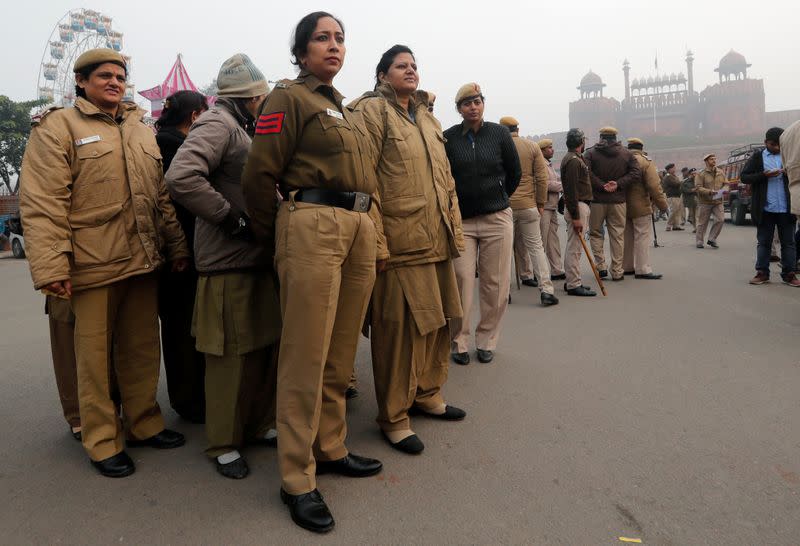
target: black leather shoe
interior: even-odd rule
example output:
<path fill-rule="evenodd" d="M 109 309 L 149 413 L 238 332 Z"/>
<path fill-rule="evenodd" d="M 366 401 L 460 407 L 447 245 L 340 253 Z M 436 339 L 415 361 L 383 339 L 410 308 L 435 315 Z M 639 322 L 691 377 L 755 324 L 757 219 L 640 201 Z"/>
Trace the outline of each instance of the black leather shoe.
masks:
<path fill-rule="evenodd" d="M 185 445 L 185 438 L 181 433 L 168 429 L 164 429 L 159 433 L 149 438 L 142 440 L 127 440 L 127 447 L 152 447 L 158 449 L 172 449 Z"/>
<path fill-rule="evenodd" d="M 477 355 L 479 362 L 484 363 L 490 363 L 493 359 L 493 352 L 490 350 L 477 349 Z"/>
<path fill-rule="evenodd" d="M 551 275 L 551 281 L 561 280 L 565 280 L 566 278 L 566 274 L 564 273 L 556 275 Z"/>
<path fill-rule="evenodd" d="M 282 500 L 289 508 L 292 520 L 299 526 L 307 530 L 318 533 L 325 533 L 333 529 L 335 522 L 330 512 L 321 495 L 317 489 L 305 494 L 297 495 L 290 495 L 281 488 L 280 495 Z"/>
<path fill-rule="evenodd" d="M 349 386 L 346 390 L 345 392 L 345 396 L 346 400 L 350 400 L 358 397 L 359 396 L 359 392 L 357 388 L 353 386 Z"/>
<path fill-rule="evenodd" d="M 540 297 L 543 306 L 548 306 L 557 305 L 559 302 L 558 298 L 551 294 L 547 293 L 542 293 Z"/>
<path fill-rule="evenodd" d="M 91 463 L 103 476 L 117 478 L 129 476 L 135 472 L 135 466 L 133 461 L 124 450 L 122 452 L 100 461 L 91 461 Z"/>
<path fill-rule="evenodd" d="M 411 417 L 416 415 L 429 417 L 435 419 L 451 421 L 458 421 L 463 420 L 466 416 L 466 412 L 463 410 L 454 406 L 446 405 L 445 412 L 441 414 L 435 414 L 427 412 L 416 406 L 411 407 L 408 412 Z"/>
<path fill-rule="evenodd" d="M 461 365 L 466 365 L 470 363 L 470 356 L 468 352 L 463 352 L 461 353 L 451 353 L 451 357 L 454 363 Z"/>
<path fill-rule="evenodd" d="M 626 270 L 628 271 L 624 271 L 624 275 L 628 276 L 630 275 L 634 275 L 635 273 L 635 271 L 633 270 Z"/>
<path fill-rule="evenodd" d="M 332 473 L 350 477 L 368 477 L 379 473 L 382 469 L 382 463 L 375 459 L 363 457 L 350 453 L 344 457 L 335 461 L 317 461 L 316 472 L 319 475 Z"/>
<path fill-rule="evenodd" d="M 599 275 L 601 278 L 605 278 L 608 277 L 608 271 L 604 269 L 605 270 L 599 270 Z"/>
<path fill-rule="evenodd" d="M 70 433 L 71 435 L 76 441 L 81 442 L 82 440 L 82 434 L 81 430 L 73 431 L 75 430 L 70 429 Z"/>
<path fill-rule="evenodd" d="M 216 469 L 224 477 L 232 479 L 242 479 L 249 475 L 249 468 L 244 457 L 241 457 L 229 463 L 224 464 L 216 460 Z"/>
<path fill-rule="evenodd" d="M 568 295 L 577 296 L 583 296 L 585 297 L 596 296 L 596 292 L 589 288 L 585 286 L 579 286 L 579 287 L 568 289 L 567 292 Z"/>
<path fill-rule="evenodd" d="M 657 280 L 662 278 L 663 276 L 662 274 L 650 273 L 646 274 L 637 274 L 635 275 L 635 279 L 644 279 Z"/>
<path fill-rule="evenodd" d="M 522 279 L 521 284 L 526 286 L 533 287 L 538 287 L 539 285 L 536 279 Z"/>
<path fill-rule="evenodd" d="M 714 241 L 709 241 L 711 240 L 707 241 L 707 244 L 711 247 L 717 249 L 715 248 L 719 248 L 719 245 Z"/>
<path fill-rule="evenodd" d="M 382 434 L 384 438 L 391 447 L 406 454 L 417 455 L 421 453 L 424 449 L 424 445 L 423 443 L 416 434 L 409 436 L 398 442 L 393 443 L 386 434 L 382 430 Z"/>

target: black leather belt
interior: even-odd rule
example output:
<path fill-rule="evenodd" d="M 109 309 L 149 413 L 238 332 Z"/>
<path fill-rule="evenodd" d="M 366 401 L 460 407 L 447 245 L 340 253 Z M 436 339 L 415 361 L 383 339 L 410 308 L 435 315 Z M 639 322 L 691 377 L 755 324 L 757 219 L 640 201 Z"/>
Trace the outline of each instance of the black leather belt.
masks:
<path fill-rule="evenodd" d="M 297 191 L 294 197 L 294 201 L 301 202 L 312 203 L 337 207 L 356 212 L 369 212 L 372 203 L 371 198 L 368 194 L 359 192 L 343 192 L 326 189 L 302 189 Z"/>

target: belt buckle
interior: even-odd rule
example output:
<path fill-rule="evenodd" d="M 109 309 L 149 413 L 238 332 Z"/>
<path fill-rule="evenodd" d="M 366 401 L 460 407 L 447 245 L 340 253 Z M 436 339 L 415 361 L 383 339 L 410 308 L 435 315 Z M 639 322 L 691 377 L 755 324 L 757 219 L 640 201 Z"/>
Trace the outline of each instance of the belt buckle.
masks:
<path fill-rule="evenodd" d="M 370 208 L 371 198 L 368 194 L 360 192 L 354 192 L 354 198 L 353 211 L 358 212 L 368 212 Z"/>

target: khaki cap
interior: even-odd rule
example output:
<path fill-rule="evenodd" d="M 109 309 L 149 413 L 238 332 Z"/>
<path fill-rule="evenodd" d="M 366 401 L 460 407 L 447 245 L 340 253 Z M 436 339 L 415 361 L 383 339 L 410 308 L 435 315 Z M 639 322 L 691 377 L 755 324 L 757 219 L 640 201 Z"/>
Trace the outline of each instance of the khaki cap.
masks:
<path fill-rule="evenodd" d="M 548 138 L 546 138 L 538 141 L 537 145 L 541 148 L 539 149 L 544 149 L 548 147 L 553 146 L 553 140 Z"/>
<path fill-rule="evenodd" d="M 710 153 L 703 156 L 703 161 L 707 161 L 708 159 L 712 157 L 716 157 L 716 155 L 714 153 Z"/>
<path fill-rule="evenodd" d="M 511 116 L 505 116 L 501 118 L 500 117 L 499 124 L 503 125 L 507 127 L 514 127 L 519 125 L 519 123 L 517 119 Z"/>
<path fill-rule="evenodd" d="M 644 143 L 641 139 L 634 137 L 626 139 L 629 146 L 632 145 L 638 145 L 644 147 Z"/>
<path fill-rule="evenodd" d="M 463 85 L 460 87 L 456 95 L 455 100 L 456 106 L 465 99 L 474 97 L 482 95 L 481 87 L 476 83 L 472 82 Z"/>
<path fill-rule="evenodd" d="M 602 128 L 601 128 L 599 132 L 600 135 L 610 135 L 615 136 L 618 134 L 618 130 L 613 127 L 607 126 Z"/>
<path fill-rule="evenodd" d="M 254 65 L 246 54 L 237 53 L 222 64 L 217 78 L 218 96 L 234 98 L 250 98 L 268 94 L 270 90 L 263 73 Z"/>
<path fill-rule="evenodd" d="M 77 73 L 89 66 L 105 63 L 113 63 L 121 66 L 127 69 L 126 61 L 121 54 L 110 48 L 98 48 L 85 51 L 76 60 L 73 67 L 73 72 Z"/>

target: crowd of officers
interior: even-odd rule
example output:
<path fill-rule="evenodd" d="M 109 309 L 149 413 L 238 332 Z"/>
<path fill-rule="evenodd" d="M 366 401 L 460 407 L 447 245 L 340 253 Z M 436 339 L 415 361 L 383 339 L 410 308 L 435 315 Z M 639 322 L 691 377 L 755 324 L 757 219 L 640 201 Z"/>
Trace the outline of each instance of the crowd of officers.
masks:
<path fill-rule="evenodd" d="M 538 285 L 544 307 L 558 304 L 552 281 L 561 279 L 569 296 L 596 295 L 580 281 L 581 241 L 586 229 L 600 274 L 621 282 L 627 272 L 643 279 L 658 279 L 649 262 L 651 208 L 668 209 L 656 169 L 637 138 L 622 147 L 613 128 L 601 129 L 600 142 L 584 153 L 585 137 L 579 129 L 570 130 L 559 174 L 552 166 L 553 141 L 521 139 L 517 119 L 505 116 L 498 125 L 484 120 L 484 97 L 478 83 L 460 87 L 454 102 L 464 121 L 443 132 L 433 113 L 435 95 L 420 90 L 414 52 L 398 44 L 384 53 L 375 69 L 376 87 L 347 105 L 332 83 L 345 59 L 344 25 L 329 13 L 315 11 L 297 23 L 291 53 L 300 75 L 269 88 L 265 77 L 245 54 L 225 60 L 217 77 L 218 99 L 211 106 L 199 92 L 178 92 L 166 100 L 155 137 L 136 104 L 122 102 L 128 69 L 122 56 L 110 49 L 88 50 L 74 62 L 77 98 L 74 107 L 51 109 L 34 124 L 24 159 L 20 205 L 34 287 L 46 293 L 56 376 L 65 416 L 96 469 L 105 476 L 124 477 L 136 471 L 125 447 L 175 448 L 185 443 L 184 435 L 166 428 L 156 396 L 162 345 L 171 406 L 187 421 L 206 424 L 207 454 L 224 477 L 241 479 L 250 471 L 241 450 L 251 444 L 277 446 L 282 498 L 297 525 L 316 532 L 330 531 L 335 522 L 315 483 L 317 473 L 362 477 L 381 472 L 382 462 L 348 452 L 345 411 L 360 334 L 370 338 L 380 432 L 391 447 L 406 454 L 420 454 L 425 446 L 412 427 L 410 416 L 459 422 L 467 413 L 447 403 L 442 391 L 450 362 L 468 365 L 473 344 L 480 362 L 492 362 L 509 296 L 512 261 L 525 285 Z M 715 213 L 718 172 L 707 157 L 707 170 L 696 177 L 699 223 Z M 469 321 L 477 278 L 480 314 L 474 333 Z M 562 204 L 568 242 L 562 259 L 558 214 Z M 611 261 L 604 260 L 604 234 L 610 239 Z"/>

